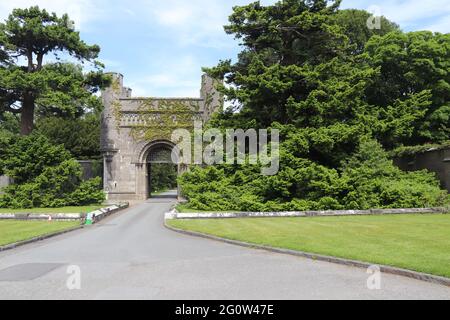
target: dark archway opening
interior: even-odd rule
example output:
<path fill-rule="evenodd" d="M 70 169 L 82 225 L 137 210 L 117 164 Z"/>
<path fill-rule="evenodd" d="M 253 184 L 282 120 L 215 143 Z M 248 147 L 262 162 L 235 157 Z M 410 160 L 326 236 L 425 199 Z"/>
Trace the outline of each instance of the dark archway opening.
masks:
<path fill-rule="evenodd" d="M 177 197 L 177 179 L 179 170 L 178 169 L 178 165 L 172 161 L 172 148 L 166 145 L 158 145 L 150 150 L 147 161 L 149 197 Z"/>

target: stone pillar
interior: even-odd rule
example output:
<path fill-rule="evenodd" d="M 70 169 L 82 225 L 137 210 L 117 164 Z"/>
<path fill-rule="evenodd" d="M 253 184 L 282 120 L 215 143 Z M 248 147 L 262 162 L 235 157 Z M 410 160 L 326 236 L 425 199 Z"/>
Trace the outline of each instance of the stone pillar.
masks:
<path fill-rule="evenodd" d="M 213 78 L 206 74 L 202 75 L 201 97 L 203 100 L 204 107 L 203 112 L 203 121 L 208 121 L 211 117 L 212 114 L 218 111 L 222 108 L 224 104 L 224 100 L 223 95 L 219 92 L 217 88 L 221 83 L 219 80 Z"/>
<path fill-rule="evenodd" d="M 119 138 L 119 134 L 118 130 L 120 123 L 119 124 L 120 119 L 116 119 L 120 111 L 121 105 L 119 100 L 124 93 L 123 82 L 123 75 L 116 73 L 110 73 L 112 80 L 111 86 L 102 91 L 102 101 L 104 106 L 104 110 L 102 114 L 101 133 L 101 149 L 104 159 L 104 190 L 107 194 L 114 191 L 117 186 L 115 182 L 115 174 L 114 170 L 115 166 L 114 162 L 114 158 L 118 151 L 117 149 L 116 142 Z"/>
<path fill-rule="evenodd" d="M 148 186 L 148 173 L 147 164 L 145 163 L 138 163 L 140 164 L 136 164 L 136 182 L 137 200 L 147 200 L 149 197 L 150 192 Z"/>
<path fill-rule="evenodd" d="M 104 106 L 104 110 L 102 114 L 101 148 L 106 151 L 111 150 L 116 150 L 115 142 L 118 138 L 118 127 L 120 124 L 116 118 L 117 114 L 121 107 L 119 99 L 121 98 L 124 92 L 123 83 L 123 75 L 116 73 L 112 73 L 108 74 L 112 77 L 112 82 L 111 86 L 102 91 L 102 101 Z"/>

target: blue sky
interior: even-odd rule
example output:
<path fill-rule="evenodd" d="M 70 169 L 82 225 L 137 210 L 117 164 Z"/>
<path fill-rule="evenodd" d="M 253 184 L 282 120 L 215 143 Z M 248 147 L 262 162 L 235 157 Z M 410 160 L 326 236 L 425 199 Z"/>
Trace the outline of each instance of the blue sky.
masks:
<path fill-rule="evenodd" d="M 81 33 L 83 39 L 90 44 L 98 44 L 102 47 L 101 59 L 107 66 L 106 70 L 121 72 L 125 77 L 125 85 L 133 88 L 134 96 L 169 96 L 178 97 L 199 95 L 201 66 L 213 66 L 221 59 L 234 58 L 239 50 L 238 42 L 224 33 L 222 26 L 226 23 L 233 6 L 247 4 L 254 1 L 246 0 L 68 0 L 0 0 L 0 19 L 4 19 L 14 7 L 25 7 L 36 5 L 61 14 L 67 12 L 76 23 L 76 27 Z M 420 30 L 429 30 L 446 33 L 450 31 L 450 0 L 444 0 L 361 0 L 344 0 L 342 7 L 366 9 L 376 6 L 384 16 L 400 24 L 405 31 Z M 268 4 L 275 2 L 274 0 L 262 0 L 261 3 Z"/>

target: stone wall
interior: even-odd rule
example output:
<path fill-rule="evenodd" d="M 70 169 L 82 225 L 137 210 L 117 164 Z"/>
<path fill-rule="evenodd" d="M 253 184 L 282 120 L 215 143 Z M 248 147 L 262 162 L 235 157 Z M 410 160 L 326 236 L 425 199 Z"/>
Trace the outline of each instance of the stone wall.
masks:
<path fill-rule="evenodd" d="M 450 192 L 450 147 L 445 149 L 437 149 L 431 150 L 426 152 L 413 155 L 404 156 L 400 158 L 394 159 L 394 163 L 403 170 L 408 171 L 414 171 L 426 169 L 437 174 L 442 184 L 442 187 Z"/>
<path fill-rule="evenodd" d="M 2 189 L 10 185 L 12 182 L 10 178 L 6 176 L 0 176 L 0 194 L 2 193 Z"/>
<path fill-rule="evenodd" d="M 84 181 L 97 177 L 102 177 L 103 179 L 103 165 L 101 161 L 97 160 L 81 160 L 77 162 L 79 162 L 81 166 L 82 170 L 82 180 Z M 2 189 L 12 184 L 12 180 L 8 177 L 3 175 L 4 176 L 0 176 L 0 194 L 2 193 Z"/>
<path fill-rule="evenodd" d="M 103 178 L 103 165 L 102 161 L 96 160 L 79 160 L 78 162 L 80 163 L 82 170 L 82 180 L 85 181 L 89 180 L 93 178 L 99 177 Z"/>

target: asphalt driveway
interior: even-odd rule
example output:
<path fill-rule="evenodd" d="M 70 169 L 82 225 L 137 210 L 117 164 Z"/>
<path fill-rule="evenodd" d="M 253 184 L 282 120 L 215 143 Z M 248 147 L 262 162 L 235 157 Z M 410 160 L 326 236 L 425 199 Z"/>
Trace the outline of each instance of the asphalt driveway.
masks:
<path fill-rule="evenodd" d="M 365 270 L 239 247 L 210 240 L 192 237 L 172 232 L 163 227 L 163 215 L 172 206 L 172 199 L 154 199 L 144 204 L 131 208 L 92 227 L 9 251 L 0 253 L 0 299 L 222 299 L 226 300 L 237 299 L 450 299 L 450 288 L 392 275 L 382 275 L 382 290 L 369 290 L 367 286 L 368 275 Z M 81 289 L 73 289 L 76 281 L 79 270 Z"/>

